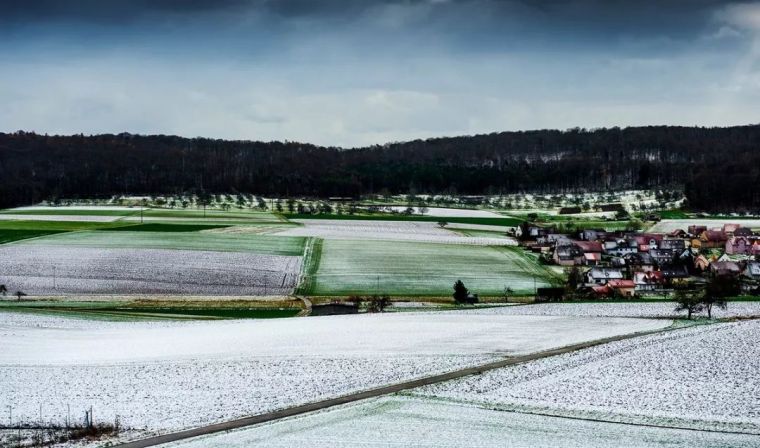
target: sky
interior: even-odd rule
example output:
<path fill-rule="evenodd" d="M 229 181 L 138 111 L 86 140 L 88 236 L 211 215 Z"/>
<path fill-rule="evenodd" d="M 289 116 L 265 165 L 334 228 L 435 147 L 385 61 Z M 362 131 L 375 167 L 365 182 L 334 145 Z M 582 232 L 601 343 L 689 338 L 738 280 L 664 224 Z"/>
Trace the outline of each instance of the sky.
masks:
<path fill-rule="evenodd" d="M 355 147 L 422 138 L 532 129 L 653 125 L 721 126 L 760 123 L 760 2 L 612 0 L 183 0 L 0 0 L 0 133 L 21 130 L 53 134 L 143 133 L 231 139 L 300 141 L 330 146 Z"/>

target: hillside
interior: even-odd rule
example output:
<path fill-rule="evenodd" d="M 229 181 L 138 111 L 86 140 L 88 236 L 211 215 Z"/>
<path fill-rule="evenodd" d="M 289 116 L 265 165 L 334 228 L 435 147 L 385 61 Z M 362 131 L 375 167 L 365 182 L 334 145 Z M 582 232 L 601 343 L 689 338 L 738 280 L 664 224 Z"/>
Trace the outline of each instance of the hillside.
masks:
<path fill-rule="evenodd" d="M 366 194 L 419 192 L 465 194 L 484 194 L 648 188 L 683 188 L 691 208 L 707 210 L 757 210 L 760 206 L 760 191 L 750 186 L 760 183 L 760 125 L 721 128 L 673 127 L 669 126 L 557 131 L 543 130 L 420 140 L 360 148 L 345 149 L 290 142 L 231 141 L 171 136 L 108 135 L 47 136 L 24 132 L 0 135 L 0 165 L 4 174 L 0 187 L 0 208 L 31 203 L 53 197 L 94 197 L 121 194 L 166 194 L 195 191 L 236 192 L 283 196 L 356 196 Z"/>

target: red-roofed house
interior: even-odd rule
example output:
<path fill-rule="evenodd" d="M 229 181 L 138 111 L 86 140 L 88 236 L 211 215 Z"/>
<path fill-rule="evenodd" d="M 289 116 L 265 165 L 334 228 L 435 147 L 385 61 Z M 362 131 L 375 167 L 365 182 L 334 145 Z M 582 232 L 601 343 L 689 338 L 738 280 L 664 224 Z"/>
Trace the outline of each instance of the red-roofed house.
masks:
<path fill-rule="evenodd" d="M 633 297 L 635 294 L 635 289 L 636 285 L 633 280 L 610 280 L 606 285 L 618 294 L 625 297 Z"/>
<path fill-rule="evenodd" d="M 727 239 L 727 235 L 723 231 L 717 230 L 706 230 L 701 234 L 700 239 L 701 243 L 701 247 L 706 248 L 719 248 L 724 246 Z"/>

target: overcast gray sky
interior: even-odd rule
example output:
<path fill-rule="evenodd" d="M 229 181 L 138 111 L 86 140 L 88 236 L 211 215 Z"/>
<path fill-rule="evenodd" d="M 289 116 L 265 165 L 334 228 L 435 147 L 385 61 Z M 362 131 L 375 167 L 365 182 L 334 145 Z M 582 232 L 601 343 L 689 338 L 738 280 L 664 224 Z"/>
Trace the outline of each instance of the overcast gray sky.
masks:
<path fill-rule="evenodd" d="M 526 129 L 644 125 L 649 124 L 724 125 L 760 123 L 760 2 L 574 0 L 505 1 L 495 0 L 132 0 L 0 0 L 0 131 L 26 130 L 52 134 L 133 132 L 259 140 L 297 140 L 326 145 L 357 146 L 428 137 Z"/>

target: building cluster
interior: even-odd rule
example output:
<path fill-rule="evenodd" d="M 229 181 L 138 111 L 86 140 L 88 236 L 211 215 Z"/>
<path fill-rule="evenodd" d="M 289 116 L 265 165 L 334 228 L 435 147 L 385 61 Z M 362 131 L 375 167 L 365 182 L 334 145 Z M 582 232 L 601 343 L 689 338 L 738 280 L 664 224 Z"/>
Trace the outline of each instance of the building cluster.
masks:
<path fill-rule="evenodd" d="M 545 262 L 567 267 L 569 287 L 599 297 L 632 297 L 637 295 L 664 294 L 680 286 L 703 284 L 711 276 L 734 276 L 741 281 L 742 292 L 748 294 L 760 294 L 760 234 L 740 225 L 728 223 L 719 228 L 709 229 L 704 226 L 692 226 L 665 234 L 628 231 L 607 231 L 596 229 L 581 230 L 576 234 L 559 233 L 552 227 L 533 225 L 526 223 L 517 232 L 525 248 L 540 254 Z"/>

